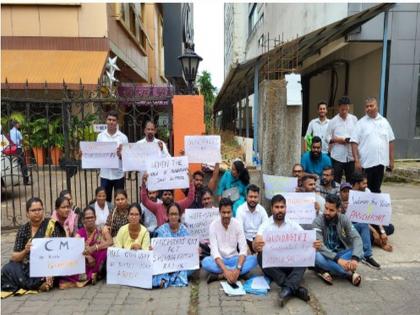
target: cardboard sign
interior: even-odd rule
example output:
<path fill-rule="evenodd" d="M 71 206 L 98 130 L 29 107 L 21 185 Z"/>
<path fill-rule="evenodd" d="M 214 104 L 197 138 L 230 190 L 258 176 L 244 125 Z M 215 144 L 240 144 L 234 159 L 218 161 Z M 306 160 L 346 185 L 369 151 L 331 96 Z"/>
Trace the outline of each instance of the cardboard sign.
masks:
<path fill-rule="evenodd" d="M 95 132 L 99 133 L 106 130 L 107 130 L 107 124 L 93 124 L 94 133 Z"/>
<path fill-rule="evenodd" d="M 82 274 L 86 272 L 85 267 L 85 257 L 82 255 L 85 248 L 84 240 L 81 238 L 36 238 L 32 240 L 32 245 L 30 253 L 30 277 L 68 276 L 73 275 Z"/>
<path fill-rule="evenodd" d="M 147 187 L 149 191 L 153 191 L 165 189 L 170 189 L 185 188 L 189 187 L 188 164 L 188 158 L 184 156 L 180 157 L 167 158 L 151 161 L 147 161 L 147 172 L 148 174 Z"/>
<path fill-rule="evenodd" d="M 190 234 L 192 236 L 198 237 L 200 241 L 209 239 L 209 225 L 214 219 L 219 217 L 219 208 L 203 208 L 201 209 L 185 209 L 185 222 L 184 222 L 187 227 Z"/>
<path fill-rule="evenodd" d="M 391 220 L 392 210 L 391 204 L 390 195 L 386 193 L 380 193 L 362 192 L 358 191 L 350 190 L 349 198 L 349 202 L 346 214 L 352 222 L 366 223 L 380 225 L 389 225 Z"/>
<path fill-rule="evenodd" d="M 272 267 L 303 267 L 314 266 L 315 260 L 315 248 L 313 248 L 313 244 L 316 239 L 316 234 L 315 230 L 302 230 L 300 231 L 270 231 L 263 234 L 265 244 L 263 248 L 262 259 L 263 268 Z"/>
<path fill-rule="evenodd" d="M 142 172 L 146 171 L 146 161 L 151 161 L 156 160 L 161 158 L 161 151 L 159 147 L 158 143 L 152 142 L 146 142 L 144 143 L 135 143 L 123 144 L 122 149 L 122 163 L 123 171 L 138 171 Z"/>
<path fill-rule="evenodd" d="M 266 199 L 271 199 L 274 195 L 285 192 L 295 192 L 297 185 L 297 177 L 289 177 L 269 175 L 263 174 L 263 179 L 265 194 Z"/>
<path fill-rule="evenodd" d="M 82 169 L 112 168 L 117 169 L 119 168 L 119 159 L 117 155 L 117 149 L 118 145 L 117 142 L 80 142 L 80 149 L 82 152 Z"/>
<path fill-rule="evenodd" d="M 153 270 L 152 265 L 153 255 L 153 251 L 135 250 L 128 250 L 120 248 L 111 247 L 107 249 L 107 284 L 117 284 L 150 289 L 152 288 L 152 282 Z"/>
<path fill-rule="evenodd" d="M 296 193 L 288 192 L 281 194 L 285 197 L 286 201 L 287 210 L 286 211 L 286 218 L 299 224 L 312 224 L 312 223 L 316 216 L 315 203 L 316 199 L 315 197 L 315 193 Z"/>
<path fill-rule="evenodd" d="M 199 269 L 199 239 L 196 237 L 176 237 L 172 238 L 152 238 L 153 256 L 153 274 L 161 274 L 184 270 L 188 270 Z"/>
<path fill-rule="evenodd" d="M 217 163 L 221 161 L 221 136 L 185 136 L 184 144 L 185 150 L 185 154 L 188 158 L 190 163 L 206 163 L 213 164 Z"/>

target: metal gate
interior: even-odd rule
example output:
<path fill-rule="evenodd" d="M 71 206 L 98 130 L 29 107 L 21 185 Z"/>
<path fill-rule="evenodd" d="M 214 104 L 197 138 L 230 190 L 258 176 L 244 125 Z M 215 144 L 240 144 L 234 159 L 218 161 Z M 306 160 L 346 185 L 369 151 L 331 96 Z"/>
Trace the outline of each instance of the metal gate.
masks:
<path fill-rule="evenodd" d="M 120 113 L 119 129 L 126 134 L 130 142 L 135 142 L 143 138 L 144 123 L 149 120 L 156 121 L 158 128 L 157 137 L 167 142 L 171 153 L 173 146 L 172 121 L 172 104 L 173 86 L 143 86 L 132 84 L 122 84 L 112 92 L 107 87 L 98 85 L 95 91 L 86 91 L 81 83 L 78 89 L 68 89 L 64 83 L 61 90 L 51 90 L 46 83 L 43 89 L 30 90 L 27 84 L 25 90 L 10 90 L 6 84 L 6 88 L 2 90 L 1 105 L 1 113 L 2 135 L 8 134 L 13 120 L 21 123 L 20 129 L 23 136 L 24 153 L 20 156 L 2 154 L 2 197 L 1 208 L 2 228 L 14 228 L 27 221 L 25 203 L 32 196 L 40 197 L 44 202 L 47 216 L 53 211 L 55 200 L 62 189 L 68 189 L 72 192 L 74 204 L 83 208 L 94 198 L 94 191 L 99 185 L 99 170 L 86 170 L 80 168 L 79 141 L 95 141 L 98 133 L 94 131 L 97 124 L 105 124 L 106 113 L 113 108 Z M 126 187 L 130 202 L 139 201 L 138 189 L 141 182 L 137 172 L 127 172 L 126 177 Z M 23 184 L 22 165 L 26 168 L 30 178 L 29 186 Z"/>

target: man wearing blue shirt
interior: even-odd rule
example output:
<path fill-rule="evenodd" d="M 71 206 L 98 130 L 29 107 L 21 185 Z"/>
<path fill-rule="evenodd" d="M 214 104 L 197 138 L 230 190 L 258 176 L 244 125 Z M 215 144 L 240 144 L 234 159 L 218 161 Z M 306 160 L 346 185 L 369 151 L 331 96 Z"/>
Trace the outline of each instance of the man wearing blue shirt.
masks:
<path fill-rule="evenodd" d="M 17 151 L 16 153 L 21 170 L 23 178 L 24 185 L 29 185 L 29 177 L 25 159 L 24 157 L 22 145 L 23 138 L 21 132 L 19 131 L 20 125 L 21 124 L 17 121 L 13 121 L 12 123 L 13 127 L 10 131 L 9 135 L 11 140 L 17 147 Z"/>
<path fill-rule="evenodd" d="M 332 163 L 330 157 L 326 154 L 321 152 L 322 146 L 322 142 L 321 137 L 315 136 L 312 141 L 311 151 L 304 153 L 301 158 L 301 165 L 303 166 L 305 173 L 316 174 L 321 178 L 324 167 L 328 166 L 332 167 Z"/>

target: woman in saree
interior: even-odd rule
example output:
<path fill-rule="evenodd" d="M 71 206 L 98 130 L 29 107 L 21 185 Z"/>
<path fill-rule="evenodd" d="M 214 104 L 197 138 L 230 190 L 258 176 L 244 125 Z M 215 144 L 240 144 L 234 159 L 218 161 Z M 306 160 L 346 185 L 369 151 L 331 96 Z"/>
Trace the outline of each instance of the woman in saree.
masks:
<path fill-rule="evenodd" d="M 64 197 L 58 197 L 55 202 L 55 209 L 52 214 L 51 218 L 57 221 L 63 228 L 66 234 L 65 237 L 74 237 L 77 231 L 78 227 L 77 225 L 78 217 L 71 209 L 70 202 L 68 198 L 63 196 Z"/>
<path fill-rule="evenodd" d="M 77 214 L 76 222 L 77 220 L 77 228 L 79 228 L 83 227 L 82 216 L 82 209 L 76 205 L 74 204 L 71 192 L 69 191 L 71 190 L 62 190 L 59 195 L 59 197 L 64 197 L 68 199 L 70 204 L 70 207 L 72 211 L 76 216 Z"/>
<path fill-rule="evenodd" d="M 189 233 L 185 225 L 181 223 L 181 207 L 176 203 L 172 203 L 167 209 L 168 222 L 162 225 L 155 231 L 156 237 L 180 237 L 189 236 Z M 170 286 L 175 287 L 181 287 L 188 286 L 188 276 L 193 272 L 188 270 L 182 270 L 174 272 L 156 275 L 153 275 L 152 286 L 156 288 L 166 288 Z"/>
<path fill-rule="evenodd" d="M 117 189 L 114 196 L 115 203 L 115 207 L 109 214 L 105 224 L 104 229 L 108 230 L 112 238 L 115 238 L 120 228 L 128 223 L 128 210 L 129 208 L 127 192 L 122 189 Z"/>
<path fill-rule="evenodd" d="M 74 287 L 83 287 L 89 283 L 96 284 L 97 280 L 103 278 L 103 274 L 101 274 L 104 270 L 107 254 L 107 248 L 112 245 L 112 239 L 108 231 L 102 231 L 96 224 L 96 214 L 94 210 L 88 207 L 83 210 L 82 216 L 83 220 L 83 227 L 79 229 L 75 237 L 83 238 L 85 241 L 85 246 L 84 255 L 86 259 L 86 273 L 67 277 L 63 277 L 60 281 L 59 285 L 60 289 L 64 289 Z"/>
<path fill-rule="evenodd" d="M 2 296 L 12 295 L 21 289 L 26 290 L 32 290 L 47 291 L 51 289 L 53 285 L 53 277 L 41 278 L 31 278 L 29 271 L 29 260 L 32 240 L 36 238 L 65 237 L 65 233 L 61 226 L 53 219 L 45 218 L 45 213 L 42 200 L 34 196 L 26 202 L 26 214 L 29 221 L 20 227 L 17 233 L 13 251 L 10 262 L 5 265 L 1 271 L 1 284 Z"/>

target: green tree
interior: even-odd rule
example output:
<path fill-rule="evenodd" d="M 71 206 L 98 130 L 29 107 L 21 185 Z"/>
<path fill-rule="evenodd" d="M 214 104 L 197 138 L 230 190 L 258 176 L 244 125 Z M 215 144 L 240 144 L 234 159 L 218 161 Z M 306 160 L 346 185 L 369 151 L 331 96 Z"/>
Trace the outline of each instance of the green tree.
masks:
<path fill-rule="evenodd" d="M 211 74 L 206 71 L 202 71 L 201 75 L 199 75 L 198 80 L 198 85 L 200 94 L 204 96 L 205 106 L 205 110 L 204 110 L 206 130 L 208 133 L 212 128 L 213 106 L 216 95 L 217 89 L 211 82 Z"/>

